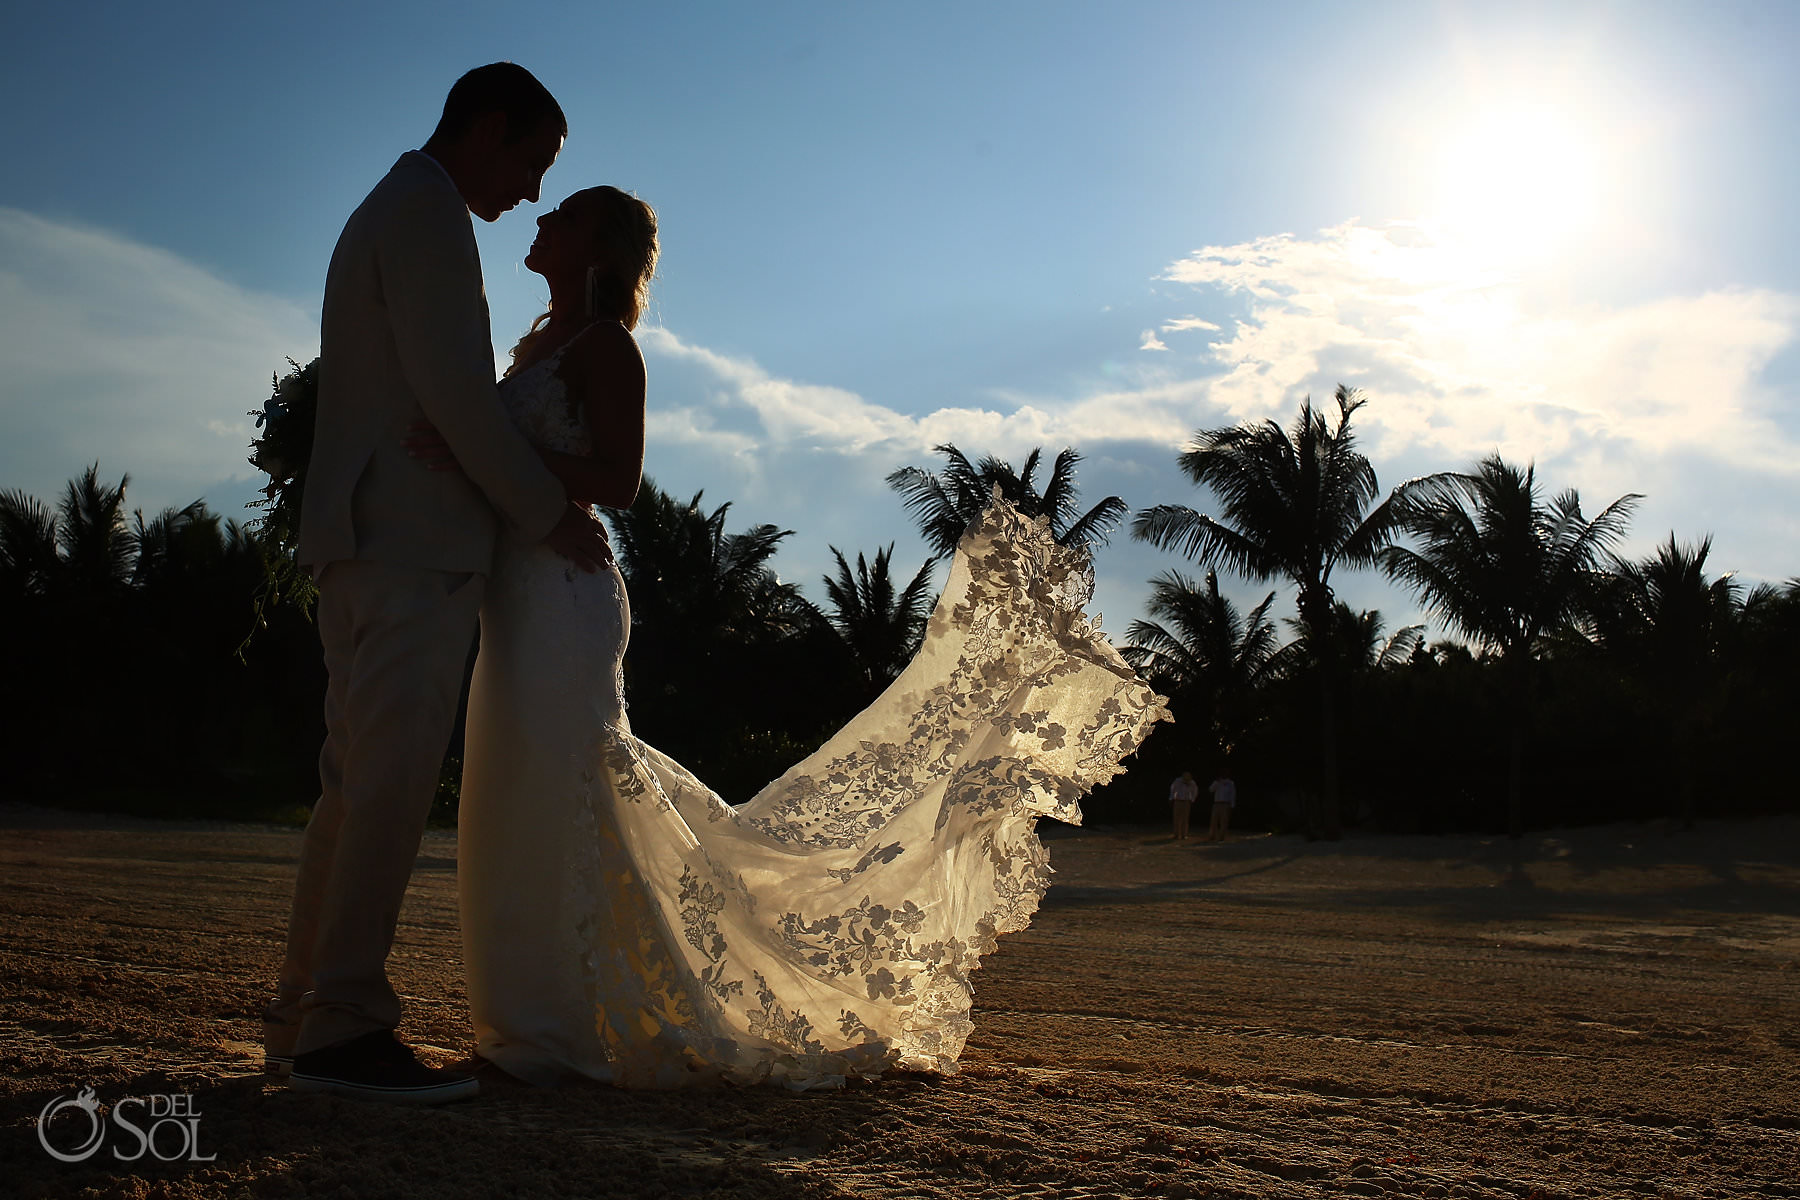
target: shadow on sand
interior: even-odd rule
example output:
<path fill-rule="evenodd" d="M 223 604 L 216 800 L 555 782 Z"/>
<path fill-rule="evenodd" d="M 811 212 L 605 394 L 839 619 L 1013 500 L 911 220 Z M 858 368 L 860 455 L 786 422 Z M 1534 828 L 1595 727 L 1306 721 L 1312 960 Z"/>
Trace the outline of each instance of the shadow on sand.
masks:
<path fill-rule="evenodd" d="M 76 1086 L 19 1092 L 0 1164 L 12 1197 L 190 1194 L 433 1196 L 573 1195 L 603 1197 L 727 1194 L 737 1197 L 835 1195 L 800 1175 L 806 1161 L 931 1081 L 908 1076 L 832 1094 L 792 1094 L 767 1088 L 657 1093 L 584 1085 L 544 1090 L 516 1083 L 490 1068 L 481 1072 L 484 1093 L 471 1101 L 435 1108 L 407 1108 L 290 1092 L 261 1076 L 223 1078 L 100 1070 L 90 1082 L 100 1103 L 101 1142 L 83 1162 L 56 1162 L 35 1137 L 38 1113 L 76 1095 Z M 140 1096 L 147 1104 L 124 1108 L 125 1120 L 148 1128 L 148 1098 L 169 1096 L 194 1118 L 191 1133 L 178 1123 L 154 1130 L 151 1152 L 113 1119 L 121 1099 Z M 66 1152 L 80 1148 L 91 1127 L 84 1113 L 64 1108 L 50 1126 L 51 1144 Z"/>
<path fill-rule="evenodd" d="M 1353 834 L 1340 841 L 1307 841 L 1295 835 L 1249 834 L 1221 844 L 1173 844 L 1167 835 L 1112 829 L 1081 848 L 1085 857 L 1079 883 L 1056 882 L 1043 901 L 1044 908 L 1150 903 L 1205 894 L 1212 902 L 1262 906 L 1316 901 L 1323 886 L 1336 906 L 1392 908 L 1425 906 L 1452 920 L 1478 920 L 1547 911 L 1628 916 L 1679 910 L 1800 915 L 1800 821 L 1771 819 L 1748 855 L 1740 828 L 1681 830 L 1658 824 L 1614 825 L 1533 835 L 1525 838 Z M 1118 843 L 1121 853 L 1162 855 L 1161 880 L 1113 884 L 1094 883 L 1102 839 Z M 1359 877 L 1391 877 L 1394 864 L 1416 863 L 1466 878 L 1466 884 L 1359 889 Z M 1235 886 L 1253 880 L 1259 885 L 1247 890 Z"/>

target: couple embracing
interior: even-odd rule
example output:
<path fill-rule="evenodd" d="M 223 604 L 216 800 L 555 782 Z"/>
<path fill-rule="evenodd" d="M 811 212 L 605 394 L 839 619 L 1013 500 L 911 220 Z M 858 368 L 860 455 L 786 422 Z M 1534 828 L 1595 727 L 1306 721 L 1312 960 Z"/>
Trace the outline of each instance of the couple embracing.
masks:
<path fill-rule="evenodd" d="M 1115 773 L 1165 710 L 1081 612 L 1092 584 L 1087 562 L 998 500 L 964 535 L 920 651 L 893 685 L 812 755 L 742 805 L 728 805 L 681 766 L 632 735 L 621 690 L 630 603 L 594 507 L 626 507 L 638 490 L 645 450 L 646 369 L 633 336 L 660 249 L 655 215 L 641 200 L 610 186 L 579 190 L 541 218 L 525 264 L 547 281 L 550 308 L 520 340 L 498 385 L 471 213 L 488 221 L 537 196 L 568 132 L 561 106 L 527 70 L 498 62 L 458 80 L 430 141 L 402 157 L 349 219 L 331 260 L 323 311 L 316 437 L 303 506 L 300 557 L 319 582 L 318 623 L 329 673 L 320 796 L 303 841 L 285 959 L 264 1023 L 267 1066 L 296 1088 L 402 1103 L 439 1103 L 476 1094 L 475 1075 L 424 1066 L 396 1035 L 402 1009 L 384 968 L 453 722 L 476 623 L 482 637 L 468 704 L 457 855 L 464 956 L 478 1062 L 539 1085 L 579 1079 L 650 1088 L 765 1082 L 814 1089 L 894 1068 L 952 1071 L 970 1030 L 971 974 L 998 934 L 1024 927 L 1049 881 L 1035 818 L 1079 819 L 1078 797 Z"/>

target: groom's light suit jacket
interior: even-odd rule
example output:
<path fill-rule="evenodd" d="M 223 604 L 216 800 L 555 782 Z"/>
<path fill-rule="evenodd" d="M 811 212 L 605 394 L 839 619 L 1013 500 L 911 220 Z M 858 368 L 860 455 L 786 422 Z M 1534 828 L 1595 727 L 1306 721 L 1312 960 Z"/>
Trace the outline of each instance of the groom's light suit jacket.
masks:
<path fill-rule="evenodd" d="M 418 150 L 403 155 L 348 220 L 330 261 L 323 304 L 316 432 L 303 500 L 299 560 L 316 574 L 336 560 L 362 559 L 450 572 L 489 573 L 501 518 L 531 541 L 541 540 L 558 521 L 566 504 L 565 490 L 509 421 L 496 389 L 488 310 L 470 214 L 445 169 Z M 402 445 L 410 425 L 425 420 L 438 429 L 463 470 L 434 472 L 409 456 Z"/>

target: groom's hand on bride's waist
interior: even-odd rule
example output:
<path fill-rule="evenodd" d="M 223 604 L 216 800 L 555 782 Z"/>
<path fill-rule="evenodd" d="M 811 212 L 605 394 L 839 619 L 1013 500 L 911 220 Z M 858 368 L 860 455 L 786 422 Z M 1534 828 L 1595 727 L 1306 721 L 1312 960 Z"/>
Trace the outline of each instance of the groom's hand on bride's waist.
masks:
<path fill-rule="evenodd" d="M 591 511 L 572 501 L 566 505 L 563 515 L 545 538 L 545 544 L 586 571 L 594 572 L 612 562 L 613 558 L 605 526 Z M 422 422 L 410 425 L 402 444 L 409 455 L 432 471 L 460 471 L 460 466 L 441 434 L 431 424 Z"/>
<path fill-rule="evenodd" d="M 585 571 L 594 572 L 611 563 L 613 558 L 604 523 L 588 509 L 570 500 L 562 516 L 544 540 L 547 546 Z"/>

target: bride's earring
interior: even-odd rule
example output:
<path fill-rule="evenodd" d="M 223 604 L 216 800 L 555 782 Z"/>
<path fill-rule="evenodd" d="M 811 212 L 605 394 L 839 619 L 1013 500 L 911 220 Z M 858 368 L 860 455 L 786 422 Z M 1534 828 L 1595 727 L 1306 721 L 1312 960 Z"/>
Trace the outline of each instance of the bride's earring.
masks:
<path fill-rule="evenodd" d="M 597 277 L 597 268 L 591 265 L 587 270 L 585 291 L 586 309 L 586 315 L 590 320 L 598 316 Z"/>

